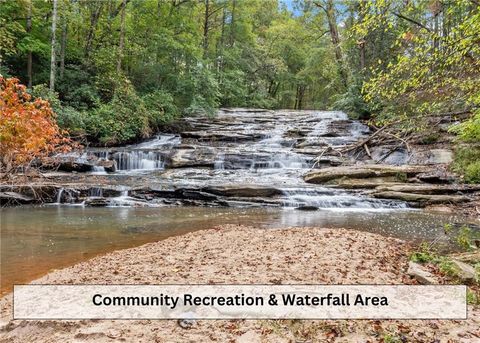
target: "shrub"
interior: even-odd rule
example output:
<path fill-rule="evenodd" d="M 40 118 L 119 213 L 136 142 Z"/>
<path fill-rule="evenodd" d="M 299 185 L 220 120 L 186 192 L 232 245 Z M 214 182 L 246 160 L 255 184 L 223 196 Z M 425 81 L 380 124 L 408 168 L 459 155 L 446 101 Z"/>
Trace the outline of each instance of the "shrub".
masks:
<path fill-rule="evenodd" d="M 120 144 L 132 141 L 139 138 L 147 137 L 150 133 L 148 113 L 141 98 L 137 94 L 128 80 L 124 80 L 116 86 L 113 98 L 110 102 L 99 107 L 91 112 L 87 119 L 86 125 L 88 133 L 95 139 L 104 144 Z"/>
<path fill-rule="evenodd" d="M 60 128 L 65 129 L 72 135 L 80 135 L 85 133 L 85 114 L 77 110 L 70 106 L 63 106 L 60 100 L 59 101 L 58 93 L 51 91 L 45 84 L 41 84 L 33 87 L 31 92 L 33 96 L 37 98 L 41 98 L 49 101 L 50 105 L 54 112 L 56 116 L 56 121 Z"/>
<path fill-rule="evenodd" d="M 165 91 L 161 90 L 156 91 L 143 96 L 142 100 L 148 113 L 149 121 L 151 127 L 157 129 L 163 125 L 170 122 L 175 119 L 179 115 L 179 111 L 173 100 L 173 96 L 169 93 Z"/>
<path fill-rule="evenodd" d="M 480 183 L 480 149 L 473 147 L 460 147 L 455 152 L 454 164 L 453 162 L 452 168 L 455 172 L 463 174 L 466 182 L 471 183 Z"/>
<path fill-rule="evenodd" d="M 68 138 L 65 138 L 56 123 L 54 113 L 48 101 L 40 98 L 33 100 L 31 95 L 27 93 L 26 87 L 18 82 L 18 79 L 12 78 L 6 79 L 0 76 L 0 153 L 1 157 L 0 166 L 2 170 L 7 174 L 18 167 L 27 167 L 33 159 L 44 157 L 54 152 L 63 151 L 68 150 L 70 142 Z"/>
<path fill-rule="evenodd" d="M 480 183 L 480 161 L 477 161 L 472 163 L 468 164 L 465 170 L 465 181 L 469 183 Z"/>

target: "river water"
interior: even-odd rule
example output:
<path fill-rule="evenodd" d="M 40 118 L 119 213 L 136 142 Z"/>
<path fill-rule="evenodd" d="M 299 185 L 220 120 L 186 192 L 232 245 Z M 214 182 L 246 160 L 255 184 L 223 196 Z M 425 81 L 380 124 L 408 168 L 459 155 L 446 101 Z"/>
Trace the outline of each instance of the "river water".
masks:
<path fill-rule="evenodd" d="M 465 218 L 411 209 L 403 202 L 371 198 L 359 191 L 337 189 L 322 185 L 306 184 L 301 177 L 313 167 L 327 167 L 338 163 L 338 156 L 325 154 L 321 160 L 314 159 L 318 152 L 327 147 L 338 147 L 359 140 L 368 133 L 368 128 L 359 122 L 348 120 L 344 113 L 315 111 L 266 111 L 237 110 L 221 112 L 214 118 L 189 118 L 189 127 L 180 135 L 164 134 L 138 145 L 107 149 L 93 149 L 87 152 L 103 159 L 115 160 L 119 170 L 107 174 L 100 166 L 96 168 L 82 181 L 90 186 L 87 197 L 75 195 L 67 186 L 58 192 L 55 203 L 37 207 L 1 208 L 1 292 L 10 291 L 14 283 L 25 283 L 48 272 L 113 250 L 132 247 L 176 235 L 226 224 L 240 224 L 266 227 L 312 226 L 334 228 L 349 228 L 379 233 L 417 242 L 422 240 L 448 242 L 443 230 L 444 224 L 466 222 Z M 86 207 L 92 198 L 105 200 L 106 207 Z M 317 211 L 295 211 L 298 206 L 315 206 Z M 119 192 L 106 194 L 105 188 L 114 186 Z M 156 189 L 154 196 L 138 188 Z M 266 187 L 271 194 L 265 194 Z"/>

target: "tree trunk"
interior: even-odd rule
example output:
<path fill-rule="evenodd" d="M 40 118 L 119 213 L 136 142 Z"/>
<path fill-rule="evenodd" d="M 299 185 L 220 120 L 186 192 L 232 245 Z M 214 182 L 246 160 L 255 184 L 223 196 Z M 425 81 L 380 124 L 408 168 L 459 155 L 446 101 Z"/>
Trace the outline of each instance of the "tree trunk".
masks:
<path fill-rule="evenodd" d="M 233 46 L 235 39 L 235 22 L 236 0 L 233 0 L 232 3 L 231 23 L 230 28 L 231 26 L 230 37 L 230 45 Z"/>
<path fill-rule="evenodd" d="M 327 18 L 332 43 L 334 47 L 335 56 L 337 63 L 339 67 L 339 72 L 342 83 L 347 88 L 347 75 L 344 66 L 342 53 L 340 43 L 340 41 L 336 19 L 336 12 L 333 0 L 326 0 L 326 4 L 323 5 L 317 4 L 320 7 L 325 11 Z"/>
<path fill-rule="evenodd" d="M 57 0 L 53 0 L 53 8 L 51 32 L 52 36 L 51 37 L 51 54 L 50 77 L 50 90 L 54 91 L 55 87 L 56 62 L 56 33 L 57 11 Z"/>
<path fill-rule="evenodd" d="M 28 88 L 32 88 L 33 83 L 32 76 L 32 54 L 31 50 L 29 50 L 27 56 L 27 72 L 28 84 Z M 26 30 L 27 34 L 30 34 L 32 27 L 32 4 L 31 0 L 30 0 L 28 4 L 28 11 L 26 23 Z"/>
<path fill-rule="evenodd" d="M 117 69 L 117 73 L 121 73 L 121 65 L 123 54 L 124 47 L 125 33 L 125 18 L 126 6 L 127 0 L 122 0 L 121 19 L 120 30 L 119 47 L 118 45 L 119 52 L 118 50 Z"/>
<path fill-rule="evenodd" d="M 99 2 L 101 3 L 95 3 L 96 7 L 92 12 L 90 18 L 90 25 L 89 30 L 87 36 L 84 53 L 84 57 L 88 57 L 92 46 L 94 37 L 95 35 L 95 31 L 100 15 L 103 4 L 103 2 Z"/>
<path fill-rule="evenodd" d="M 67 39 L 67 18 L 65 17 L 63 18 L 62 33 L 61 41 L 60 54 L 60 79 L 63 79 L 65 67 L 65 54 Z"/>
<path fill-rule="evenodd" d="M 360 69 L 361 73 L 364 73 L 364 71 L 366 64 L 366 37 L 362 37 L 360 41 L 358 43 L 360 58 Z M 366 4 L 364 0 L 363 0 L 359 2 L 359 21 L 360 23 L 364 21 Z"/>
<path fill-rule="evenodd" d="M 203 43 L 204 55 L 204 59 L 207 55 L 208 49 L 208 44 L 209 24 L 209 0 L 205 0 L 205 12 L 203 32 Z"/>

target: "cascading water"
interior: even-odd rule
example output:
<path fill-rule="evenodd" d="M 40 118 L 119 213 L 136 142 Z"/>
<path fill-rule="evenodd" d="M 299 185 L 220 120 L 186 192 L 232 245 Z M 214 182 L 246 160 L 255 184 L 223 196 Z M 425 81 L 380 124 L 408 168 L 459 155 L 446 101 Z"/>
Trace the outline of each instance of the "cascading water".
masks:
<path fill-rule="evenodd" d="M 138 206 L 166 204 L 203 204 L 212 205 L 253 206 L 312 207 L 334 209 L 364 209 L 362 210 L 404 208 L 405 204 L 397 201 L 374 199 L 353 190 L 349 191 L 313 185 L 305 183 L 302 176 L 312 168 L 336 165 L 343 163 L 341 156 L 323 156 L 322 151 L 342 146 L 362 139 L 368 132 L 368 127 L 357 121 L 349 120 L 344 112 L 326 111 L 265 111 L 261 113 L 236 110 L 220 111 L 215 118 L 194 117 L 188 119 L 189 132 L 182 132 L 183 139 L 175 135 L 160 135 L 153 139 L 139 144 L 105 150 L 91 149 L 98 159 L 115 161 L 118 173 L 125 174 L 141 172 L 141 186 L 149 183 L 162 190 L 146 198 L 127 193 L 108 199 L 109 206 Z M 208 193 L 204 188 L 209 186 L 253 189 L 251 195 L 235 194 L 221 195 Z M 276 190 L 274 197 L 254 190 L 268 187 Z M 322 153 L 322 162 L 318 164 L 316 158 Z M 94 174 L 106 173 L 100 168 Z M 135 181 L 136 177 L 127 180 Z M 162 173 L 155 172 L 165 169 Z"/>
<path fill-rule="evenodd" d="M 90 153 L 94 154 L 98 159 L 115 161 L 117 171 L 123 172 L 136 171 L 143 171 L 160 170 L 164 168 L 165 164 L 165 160 L 164 155 L 165 151 L 180 143 L 180 137 L 175 135 L 159 135 L 154 139 L 135 145 L 128 146 L 119 151 L 115 151 L 115 149 L 105 150 L 92 149 Z M 94 167 L 93 174 L 104 174 L 106 169 L 102 167 Z"/>
<path fill-rule="evenodd" d="M 130 151 L 118 152 L 113 154 L 112 159 L 116 161 L 117 169 L 121 171 L 146 170 L 163 169 L 164 165 L 164 161 L 161 154 L 154 151 L 149 151 L 136 150 Z"/>

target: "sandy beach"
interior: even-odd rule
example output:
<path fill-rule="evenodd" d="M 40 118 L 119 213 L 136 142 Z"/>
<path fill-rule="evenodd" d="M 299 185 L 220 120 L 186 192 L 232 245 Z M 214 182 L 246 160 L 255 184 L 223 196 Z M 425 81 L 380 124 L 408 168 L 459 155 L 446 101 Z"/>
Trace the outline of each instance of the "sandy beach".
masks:
<path fill-rule="evenodd" d="M 408 246 L 400 240 L 358 231 L 313 228 L 262 229 L 231 225 L 182 235 L 130 249 L 116 251 L 61 270 L 56 270 L 33 282 L 39 284 L 45 283 L 66 284 L 141 284 L 204 283 L 211 284 L 234 283 L 300 284 L 305 283 L 332 284 L 416 284 L 406 273 L 408 262 Z M 64 321 L 11 321 L 11 294 L 1 299 L 2 312 L 0 342 L 172 342 L 205 342 L 209 341 L 228 342 L 386 342 L 389 338 L 412 342 L 478 342 L 480 335 L 480 310 L 469 307 L 469 319 L 464 321 L 374 321 L 368 320 L 346 321 L 308 321 L 290 320 L 264 321 L 246 320 L 196 321 L 190 329 L 184 329 L 175 321 L 122 321 L 100 320 Z"/>

